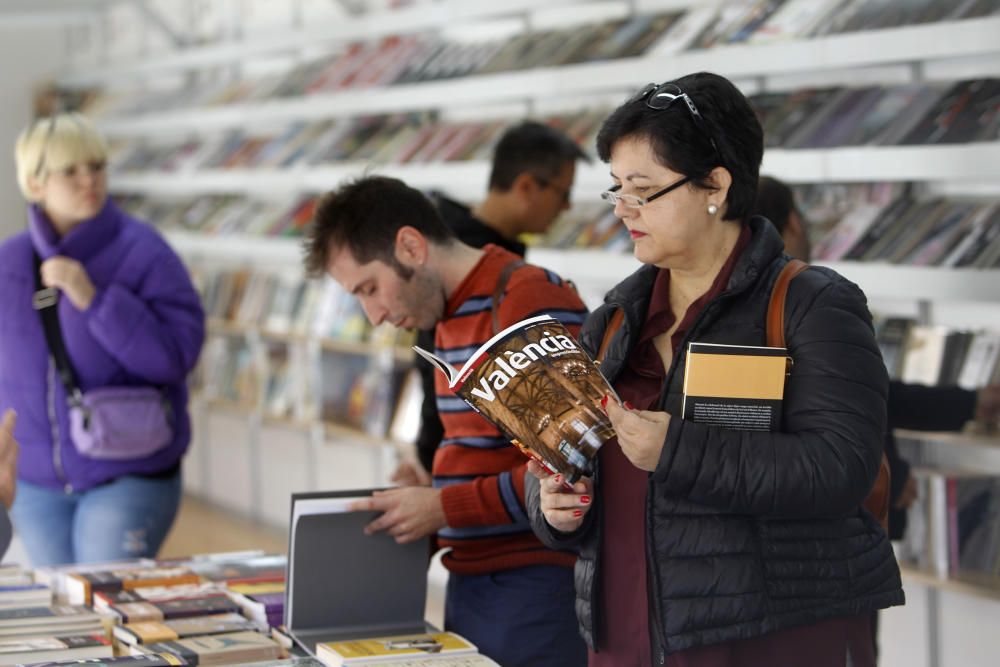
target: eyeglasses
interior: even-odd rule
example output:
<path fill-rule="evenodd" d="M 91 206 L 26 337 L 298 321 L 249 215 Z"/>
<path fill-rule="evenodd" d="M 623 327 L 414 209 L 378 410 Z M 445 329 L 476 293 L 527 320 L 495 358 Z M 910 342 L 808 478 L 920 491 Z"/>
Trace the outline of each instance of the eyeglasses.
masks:
<path fill-rule="evenodd" d="M 678 99 L 683 100 L 695 123 L 701 132 L 710 142 L 721 165 L 722 159 L 718 146 L 703 117 L 689 95 L 682 91 L 677 85 L 670 83 L 656 84 L 651 82 L 637 94 L 634 99 L 644 99 L 647 107 L 657 110 L 662 110 L 667 108 Z"/>
<path fill-rule="evenodd" d="M 665 195 L 691 181 L 691 177 L 684 177 L 679 180 L 671 184 L 651 195 L 645 198 L 629 194 L 619 194 L 620 185 L 615 186 L 601 193 L 601 198 L 605 201 L 614 206 L 620 201 L 626 208 L 637 209 L 654 200 Z"/>
<path fill-rule="evenodd" d="M 561 195 L 561 200 L 566 203 L 569 203 L 570 199 L 570 192 L 571 188 L 562 188 L 556 185 L 549 180 L 545 178 L 535 175 L 534 178 L 541 188 L 551 188 Z"/>

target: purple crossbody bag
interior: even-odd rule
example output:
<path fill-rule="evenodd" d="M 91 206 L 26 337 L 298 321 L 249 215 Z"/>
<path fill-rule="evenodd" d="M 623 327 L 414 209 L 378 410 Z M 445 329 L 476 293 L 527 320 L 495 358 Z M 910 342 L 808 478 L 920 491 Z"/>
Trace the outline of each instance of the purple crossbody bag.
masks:
<path fill-rule="evenodd" d="M 58 316 L 59 290 L 44 287 L 41 282 L 40 267 L 42 260 L 35 254 L 35 277 L 36 291 L 33 298 L 33 305 L 40 315 L 49 349 L 58 374 L 68 397 L 71 440 L 80 454 L 94 459 L 115 460 L 128 460 L 145 458 L 172 443 L 174 434 L 171 404 L 163 388 L 148 386 L 110 386 L 81 391 L 73 368 L 65 348 Z"/>

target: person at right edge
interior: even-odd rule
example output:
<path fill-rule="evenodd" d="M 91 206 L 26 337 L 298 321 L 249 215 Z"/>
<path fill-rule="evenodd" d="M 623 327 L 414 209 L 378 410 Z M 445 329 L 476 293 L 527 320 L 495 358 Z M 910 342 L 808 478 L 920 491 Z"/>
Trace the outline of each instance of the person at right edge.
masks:
<path fill-rule="evenodd" d="M 565 489 L 561 477 L 530 466 L 537 481 L 528 484 L 526 498 L 535 533 L 550 547 L 579 549 L 575 573 L 578 618 L 593 667 L 667 664 L 676 667 L 749 667 L 753 666 L 868 667 L 875 665 L 869 619 L 873 610 L 904 603 L 898 566 L 885 530 L 862 505 L 876 479 L 881 463 L 888 380 L 862 291 L 832 270 L 813 266 L 790 281 L 783 327 L 793 366 L 785 386 L 780 431 L 739 431 L 680 419 L 686 346 L 690 342 L 765 345 L 766 312 L 774 281 L 788 260 L 780 237 L 767 220 L 752 215 L 763 148 L 763 131 L 745 96 L 728 80 L 715 74 L 699 73 L 644 89 L 607 117 L 597 138 L 600 159 L 609 162 L 613 187 L 604 195 L 632 235 L 635 256 L 644 265 L 617 285 L 584 324 L 580 341 L 594 355 L 616 310 L 623 313 L 622 325 L 609 341 L 601 368 L 625 404 L 606 398 L 603 403 L 618 436 L 600 449 L 593 476 Z"/>
<path fill-rule="evenodd" d="M 907 511 L 917 498 L 917 486 L 908 462 L 899 455 L 894 430 L 898 428 L 927 431 L 959 431 L 969 421 L 974 420 L 995 423 L 1000 416 L 1000 385 L 987 386 L 974 391 L 955 386 L 940 387 L 906 383 L 899 380 L 890 380 L 887 404 L 887 425 L 884 442 L 891 473 L 889 524 L 888 534 L 891 540 L 903 540 L 907 524 Z M 759 182 L 755 212 L 770 220 L 782 237 L 787 254 L 804 261 L 810 261 L 811 247 L 807 226 L 791 189 L 784 182 L 772 177 L 762 176 Z M 872 632 L 877 654 L 878 616 L 876 612 L 872 617 Z"/>

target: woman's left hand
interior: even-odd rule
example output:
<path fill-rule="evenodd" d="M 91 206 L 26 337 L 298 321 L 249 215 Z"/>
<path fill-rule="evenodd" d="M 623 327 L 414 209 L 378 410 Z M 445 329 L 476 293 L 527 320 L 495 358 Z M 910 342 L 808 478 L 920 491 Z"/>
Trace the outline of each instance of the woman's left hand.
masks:
<path fill-rule="evenodd" d="M 671 418 L 668 413 L 632 409 L 626 401 L 626 407 L 620 406 L 613 398 L 603 402 L 603 406 L 617 434 L 619 443 L 623 452 L 630 462 L 639 469 L 651 472 L 655 469 L 658 463 Z"/>
<path fill-rule="evenodd" d="M 78 310 L 86 310 L 93 301 L 95 294 L 95 288 L 82 264 L 74 259 L 62 256 L 55 256 L 43 262 L 40 269 L 43 286 L 56 288 L 62 291 Z"/>

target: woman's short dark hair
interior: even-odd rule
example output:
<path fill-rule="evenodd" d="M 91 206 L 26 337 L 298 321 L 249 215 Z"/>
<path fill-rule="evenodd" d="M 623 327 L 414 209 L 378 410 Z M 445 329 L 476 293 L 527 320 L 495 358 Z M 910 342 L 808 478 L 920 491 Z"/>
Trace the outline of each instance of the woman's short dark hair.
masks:
<path fill-rule="evenodd" d="M 378 259 L 393 267 L 399 275 L 407 279 L 411 272 L 399 264 L 395 256 L 396 233 L 404 226 L 413 227 L 431 241 L 445 244 L 454 239 L 454 234 L 441 218 L 435 207 L 424 194 L 397 179 L 380 176 L 365 176 L 324 195 L 319 201 L 313 221 L 306 231 L 304 243 L 305 269 L 310 276 L 320 276 L 327 270 L 331 250 L 347 247 L 358 263 L 363 264 Z"/>
<path fill-rule="evenodd" d="M 696 187 L 713 189 L 706 179 L 715 166 L 723 166 L 731 173 L 732 181 L 727 198 L 725 219 L 744 221 L 752 214 L 763 151 L 763 131 L 755 112 L 746 98 L 728 79 L 712 73 L 702 72 L 684 76 L 671 82 L 690 98 L 703 119 L 703 123 L 697 123 L 692 112 L 681 98 L 662 109 L 649 108 L 646 97 L 634 97 L 619 107 L 604 121 L 597 138 L 598 155 L 604 162 L 610 161 L 612 148 L 622 139 L 635 138 L 649 141 L 658 162 L 669 169 L 690 178 Z M 718 150 L 712 146 L 713 139 Z"/>

